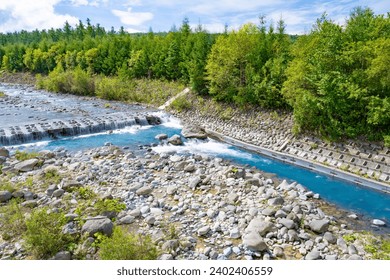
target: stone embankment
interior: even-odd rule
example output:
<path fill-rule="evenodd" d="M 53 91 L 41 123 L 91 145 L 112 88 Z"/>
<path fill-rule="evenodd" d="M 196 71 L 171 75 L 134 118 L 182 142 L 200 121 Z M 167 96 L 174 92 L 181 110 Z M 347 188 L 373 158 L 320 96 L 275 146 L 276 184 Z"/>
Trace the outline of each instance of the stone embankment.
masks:
<path fill-rule="evenodd" d="M 195 99 L 190 103 L 193 104 L 193 108 L 176 114 L 187 123 L 199 125 L 209 130 L 264 148 L 283 153 L 329 167 L 336 168 L 343 171 L 380 182 L 390 185 L 390 149 L 383 146 L 383 144 L 357 141 L 347 141 L 343 143 L 329 143 L 315 137 L 302 135 L 303 136 L 295 136 L 291 131 L 293 124 L 292 114 L 283 112 L 279 113 L 253 110 L 235 110 L 232 112 L 231 108 L 215 108 L 209 104 L 200 104 Z"/>
<path fill-rule="evenodd" d="M 14 196 L 19 198 L 21 208 L 35 209 L 46 206 L 52 211 L 65 213 L 69 220 L 63 229 L 63 233 L 87 235 L 87 240 L 71 251 L 60 251 L 53 257 L 59 259 L 80 257 L 80 251 L 84 252 L 83 259 L 98 259 L 97 247 L 92 246 L 96 232 L 109 235 L 114 225 L 130 227 L 134 231 L 152 236 L 153 241 L 160 247 L 160 259 L 304 259 L 308 260 L 321 259 L 368 259 L 373 256 L 365 250 L 365 239 L 345 238 L 354 233 L 355 218 L 337 210 L 330 211 L 320 197 L 297 183 L 280 182 L 255 169 L 236 166 L 219 158 L 197 155 L 157 154 L 152 147 L 143 147 L 143 153 L 134 153 L 108 144 L 104 147 L 70 154 L 63 150 L 52 152 L 41 152 L 37 158 L 19 162 L 2 148 L 3 165 L 1 179 L 21 187 L 13 192 L 2 190 L 0 194 L 0 209 L 4 208 Z M 81 216 L 77 210 L 87 203 L 79 193 L 78 189 L 87 186 L 99 197 L 107 199 L 117 198 L 126 204 L 126 209 L 117 213 L 112 211 L 95 216 Z M 5 241 L 0 238 L 0 259 L 24 259 L 29 257 L 21 237 L 14 237 Z M 53 174 L 54 169 L 62 180 L 48 184 L 44 180 L 46 172 Z M 2 236 L 7 235 L 3 227 L 0 231 Z M 30 184 L 26 183 L 29 177 Z"/>

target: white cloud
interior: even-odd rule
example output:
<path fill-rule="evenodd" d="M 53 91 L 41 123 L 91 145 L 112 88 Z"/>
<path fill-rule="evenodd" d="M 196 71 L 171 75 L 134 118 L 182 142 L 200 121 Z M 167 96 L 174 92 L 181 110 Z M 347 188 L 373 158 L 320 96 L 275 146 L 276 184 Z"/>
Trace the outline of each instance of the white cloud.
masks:
<path fill-rule="evenodd" d="M 149 12 L 132 12 L 132 8 L 128 8 L 127 11 L 115 10 L 117 9 L 112 10 L 112 13 L 120 19 L 121 23 L 126 24 L 124 25 L 138 26 L 142 25 L 144 23 L 153 19 L 153 14 Z"/>
<path fill-rule="evenodd" d="M 89 5 L 89 4 L 88 0 L 71 0 L 71 4 L 78 7 L 79 6 L 85 6 Z"/>
<path fill-rule="evenodd" d="M 5 22 L 0 22 L 0 32 L 8 32 L 25 29 L 26 30 L 42 29 L 61 28 L 67 20 L 72 26 L 78 22 L 78 18 L 65 14 L 66 15 L 57 14 L 54 10 L 54 6 L 60 2 L 60 0 L 44 0 L 36 1 L 32 4 L 31 0 L 0 0 L 0 12 L 7 16 Z"/>

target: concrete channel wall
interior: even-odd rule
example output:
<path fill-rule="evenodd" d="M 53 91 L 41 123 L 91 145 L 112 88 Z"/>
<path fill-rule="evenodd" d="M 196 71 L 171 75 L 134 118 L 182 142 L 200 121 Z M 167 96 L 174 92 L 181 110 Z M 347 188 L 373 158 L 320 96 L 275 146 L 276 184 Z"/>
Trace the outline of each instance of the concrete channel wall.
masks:
<path fill-rule="evenodd" d="M 361 186 L 370 188 L 385 193 L 390 194 L 390 185 L 376 181 L 366 178 L 361 177 L 354 174 L 348 173 L 341 170 L 316 163 L 290 155 L 264 148 L 235 139 L 214 131 L 205 128 L 206 133 L 212 138 L 215 138 L 224 142 L 265 156 L 274 159 L 281 161 L 285 163 L 291 164 L 316 172 L 326 175 L 330 177 L 339 179 Z"/>

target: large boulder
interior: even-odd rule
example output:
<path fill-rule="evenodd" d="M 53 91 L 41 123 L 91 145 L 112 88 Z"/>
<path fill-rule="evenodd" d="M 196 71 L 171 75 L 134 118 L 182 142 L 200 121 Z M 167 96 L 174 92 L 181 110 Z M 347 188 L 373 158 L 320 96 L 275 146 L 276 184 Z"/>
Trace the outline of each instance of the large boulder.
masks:
<path fill-rule="evenodd" d="M 320 233 L 324 233 L 328 230 L 329 224 L 329 220 L 325 219 L 320 219 L 322 220 L 312 220 L 309 224 L 310 229 L 315 232 Z"/>
<path fill-rule="evenodd" d="M 0 157 L 9 157 L 9 152 L 6 148 L 2 147 L 0 147 Z"/>
<path fill-rule="evenodd" d="M 11 192 L 7 191 L 0 191 L 0 203 L 2 202 L 6 202 L 12 198 L 12 196 Z"/>
<path fill-rule="evenodd" d="M 99 232 L 105 235 L 109 236 L 112 234 L 113 230 L 113 226 L 114 226 L 111 220 L 104 216 L 97 216 L 90 219 L 88 219 L 82 227 L 82 233 L 88 233 L 89 236 L 94 237 L 95 233 Z"/>
<path fill-rule="evenodd" d="M 246 248 L 252 251 L 259 252 L 267 250 L 267 245 L 263 238 L 257 233 L 255 232 L 251 232 L 249 233 L 244 235 L 243 238 L 243 243 Z"/>
<path fill-rule="evenodd" d="M 263 219 L 259 218 L 253 218 L 245 230 L 245 233 L 249 233 L 254 232 L 260 235 L 260 236 L 264 236 L 268 233 L 274 229 L 274 224 L 268 221 L 264 221 Z"/>
<path fill-rule="evenodd" d="M 207 138 L 207 134 L 203 128 L 199 126 L 193 125 L 186 125 L 182 130 L 181 134 L 186 138 L 190 138 L 205 139 Z"/>
<path fill-rule="evenodd" d="M 169 143 L 173 145 L 182 145 L 183 143 L 183 142 L 180 136 L 176 134 L 174 135 L 168 139 L 168 143 Z"/>
<path fill-rule="evenodd" d="M 23 172 L 27 172 L 33 170 L 35 166 L 39 163 L 39 160 L 34 158 L 35 159 L 31 159 L 20 162 L 16 164 L 15 163 L 14 169 L 17 171 Z"/>
<path fill-rule="evenodd" d="M 145 196 L 150 194 L 154 191 L 153 190 L 150 186 L 144 186 L 142 187 L 137 190 L 136 189 L 136 194 L 139 195 L 143 195 Z"/>

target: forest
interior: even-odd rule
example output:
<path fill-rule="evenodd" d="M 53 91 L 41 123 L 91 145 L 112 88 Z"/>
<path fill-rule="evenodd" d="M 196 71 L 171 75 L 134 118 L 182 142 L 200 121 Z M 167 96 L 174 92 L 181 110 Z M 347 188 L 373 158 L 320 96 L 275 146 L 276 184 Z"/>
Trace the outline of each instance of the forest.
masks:
<path fill-rule="evenodd" d="M 129 34 L 122 28 L 118 31 L 112 29 L 108 31 L 98 24 L 92 25 L 89 19 L 72 27 L 67 23 L 60 29 L 25 31 L 4 34 L 0 34 L 0 66 L 3 72 L 29 72 L 37 75 L 37 86 L 51 91 L 96 96 L 107 99 L 127 101 L 134 101 L 131 92 L 135 79 L 174 81 L 187 85 L 199 95 L 210 96 L 220 102 L 234 103 L 245 108 L 247 104 L 273 110 L 289 110 L 293 112 L 295 124 L 294 133 L 310 133 L 334 141 L 360 137 L 381 142 L 390 147 L 390 15 L 376 15 L 371 9 L 358 7 L 352 10 L 345 24 L 341 26 L 324 15 L 315 22 L 311 31 L 304 35 L 292 36 L 286 33 L 286 26 L 282 19 L 275 24 L 267 23 L 266 18 L 261 15 L 258 24 L 248 23 L 237 30 L 212 35 L 200 25 L 192 29 L 187 18 L 183 20 L 181 26 L 165 33 L 155 33 Z"/>

